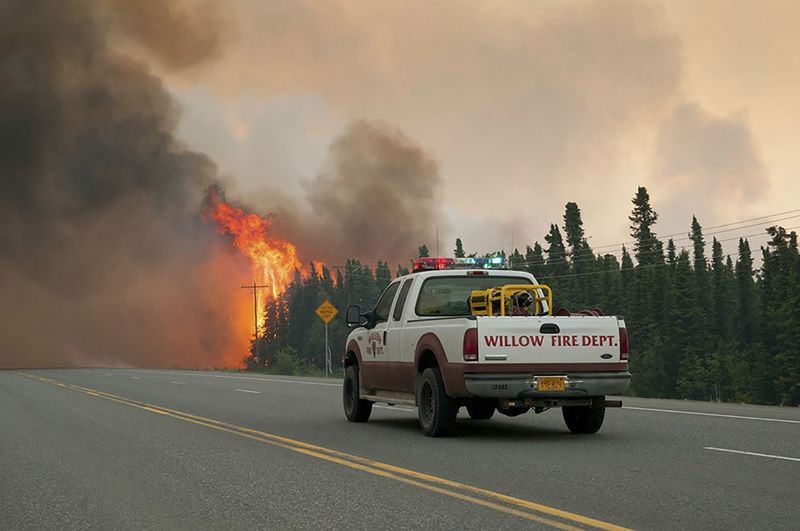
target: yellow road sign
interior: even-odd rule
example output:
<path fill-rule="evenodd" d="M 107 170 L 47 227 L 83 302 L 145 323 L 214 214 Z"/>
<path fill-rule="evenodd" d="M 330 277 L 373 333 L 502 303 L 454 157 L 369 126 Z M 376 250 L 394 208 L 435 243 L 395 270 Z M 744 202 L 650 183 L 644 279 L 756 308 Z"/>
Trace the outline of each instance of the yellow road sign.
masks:
<path fill-rule="evenodd" d="M 327 324 L 338 314 L 338 310 L 326 299 L 315 311 L 319 318 L 326 324 Z"/>

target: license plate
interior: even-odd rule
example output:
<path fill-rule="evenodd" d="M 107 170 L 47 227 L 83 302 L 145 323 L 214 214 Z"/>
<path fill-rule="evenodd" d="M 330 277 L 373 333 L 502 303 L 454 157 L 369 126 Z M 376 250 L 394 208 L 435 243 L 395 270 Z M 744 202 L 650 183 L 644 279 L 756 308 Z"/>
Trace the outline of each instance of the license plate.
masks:
<path fill-rule="evenodd" d="M 565 381 L 564 377 L 538 377 L 538 391 L 543 392 L 563 392 L 565 389 Z"/>

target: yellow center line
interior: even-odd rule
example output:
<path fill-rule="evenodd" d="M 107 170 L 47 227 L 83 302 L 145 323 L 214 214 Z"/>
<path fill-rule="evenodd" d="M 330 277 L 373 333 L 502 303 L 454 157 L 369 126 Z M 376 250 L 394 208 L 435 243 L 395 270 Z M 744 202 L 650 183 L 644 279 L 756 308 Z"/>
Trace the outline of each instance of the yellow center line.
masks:
<path fill-rule="evenodd" d="M 99 398 L 105 399 L 144 410 L 272 445 L 354 469 L 403 483 L 556 528 L 568 530 L 580 529 L 569 524 L 546 518 L 542 514 L 599 529 L 619 531 L 628 531 L 626 528 L 577 514 L 485 489 L 381 462 L 285 437 L 184 412 L 146 403 L 73 384 L 65 383 L 19 371 L 20 375 Z M 525 509 L 524 511 L 489 501 L 494 500 Z M 482 499 L 469 494 L 481 496 L 491 500 Z M 459 492 L 449 489 L 456 489 L 464 492 Z"/>

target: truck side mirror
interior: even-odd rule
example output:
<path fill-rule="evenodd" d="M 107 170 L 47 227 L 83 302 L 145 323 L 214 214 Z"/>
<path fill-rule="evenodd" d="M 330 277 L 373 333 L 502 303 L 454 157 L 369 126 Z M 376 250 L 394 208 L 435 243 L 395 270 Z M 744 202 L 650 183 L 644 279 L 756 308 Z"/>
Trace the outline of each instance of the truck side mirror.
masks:
<path fill-rule="evenodd" d="M 352 305 L 348 307 L 346 314 L 347 320 L 347 326 L 352 329 L 353 328 L 357 328 L 363 326 L 367 323 L 367 318 L 361 314 L 359 305 Z"/>

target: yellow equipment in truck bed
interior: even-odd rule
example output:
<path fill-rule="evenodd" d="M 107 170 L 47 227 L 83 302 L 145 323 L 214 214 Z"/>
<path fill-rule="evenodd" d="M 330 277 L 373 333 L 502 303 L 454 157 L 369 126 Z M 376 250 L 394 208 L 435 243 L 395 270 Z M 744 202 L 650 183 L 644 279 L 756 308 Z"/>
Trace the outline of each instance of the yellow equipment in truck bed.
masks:
<path fill-rule="evenodd" d="M 552 291 L 549 286 L 540 284 L 533 285 L 512 284 L 483 290 L 473 290 L 470 295 L 469 304 L 471 314 L 477 316 L 540 315 L 544 311 L 543 303 L 546 302 L 547 315 L 552 315 Z M 523 293 L 528 293 L 533 300 L 525 307 L 515 303 Z M 530 306 L 534 307 L 531 312 Z"/>

